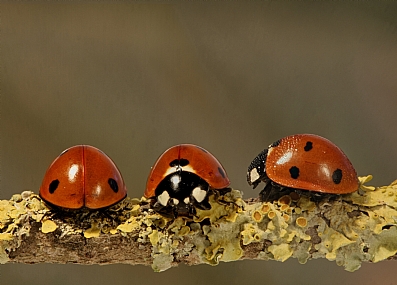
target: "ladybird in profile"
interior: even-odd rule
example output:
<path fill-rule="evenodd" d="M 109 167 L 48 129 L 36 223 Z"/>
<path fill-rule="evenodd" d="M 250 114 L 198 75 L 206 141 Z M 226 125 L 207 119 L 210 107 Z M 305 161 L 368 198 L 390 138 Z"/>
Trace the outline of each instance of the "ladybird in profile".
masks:
<path fill-rule="evenodd" d="M 172 216 L 190 216 L 195 214 L 195 207 L 201 209 L 210 209 L 211 207 L 208 201 L 208 195 L 210 191 L 224 189 L 230 185 L 229 179 L 223 167 L 217 159 L 210 153 L 206 150 L 198 146 L 191 144 L 180 144 L 172 147 L 165 151 L 157 160 L 152 168 L 148 178 L 144 197 L 150 199 L 154 202 L 154 210 L 165 215 Z"/>
<path fill-rule="evenodd" d="M 83 208 L 94 209 L 106 208 L 119 202 L 125 198 L 127 194 L 127 190 L 120 172 L 114 162 L 102 151 L 92 146 L 86 145 L 78 145 L 69 148 L 62 152 L 52 163 L 46 171 L 39 193 L 40 197 L 46 202 L 51 205 L 67 209 L 79 209 Z"/>
<path fill-rule="evenodd" d="M 330 141 L 320 136 L 311 134 L 299 134 L 285 137 L 277 141 L 264 150 L 253 160 L 248 168 L 247 179 L 248 183 L 256 187 L 261 181 L 265 183 L 265 189 L 261 192 L 262 196 L 268 196 L 270 191 L 275 188 L 281 189 L 286 188 L 298 189 L 330 194 L 346 194 L 351 193 L 357 190 L 359 186 L 357 174 L 352 164 L 343 151 Z"/>

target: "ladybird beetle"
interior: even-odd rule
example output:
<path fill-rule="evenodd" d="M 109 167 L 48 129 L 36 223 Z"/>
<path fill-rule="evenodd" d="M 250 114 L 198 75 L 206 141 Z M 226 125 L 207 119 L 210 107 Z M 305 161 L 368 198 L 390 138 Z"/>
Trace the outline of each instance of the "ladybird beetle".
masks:
<path fill-rule="evenodd" d="M 105 208 L 117 203 L 126 197 L 127 191 L 121 174 L 115 164 L 107 155 L 97 148 L 87 145 L 78 145 L 67 149 L 60 154 L 52 163 L 46 172 L 39 193 L 40 197 L 49 204 L 68 209 L 79 209 L 85 207 L 91 209 Z"/>
<path fill-rule="evenodd" d="M 176 216 L 180 215 L 189 216 L 195 212 L 194 207 L 202 209 L 211 209 L 208 200 L 208 194 L 210 190 L 221 189 L 227 188 L 230 184 L 228 177 L 223 167 L 217 159 L 210 153 L 206 150 L 198 146 L 191 144 L 181 144 L 172 147 L 165 151 L 158 159 L 152 168 L 147 181 L 147 185 L 144 194 L 144 198 L 150 198 L 155 202 L 154 207 L 156 211 L 167 215 Z"/>
<path fill-rule="evenodd" d="M 247 178 L 248 183 L 255 187 L 262 181 L 266 184 L 265 189 L 260 193 L 267 193 L 275 186 L 280 189 L 285 187 L 326 193 L 331 194 L 345 194 L 353 192 L 357 190 L 359 185 L 358 178 L 355 170 L 348 158 L 337 146 L 330 141 L 317 135 L 309 134 L 298 134 L 283 138 L 272 144 L 258 155 L 251 163 L 248 169 Z"/>

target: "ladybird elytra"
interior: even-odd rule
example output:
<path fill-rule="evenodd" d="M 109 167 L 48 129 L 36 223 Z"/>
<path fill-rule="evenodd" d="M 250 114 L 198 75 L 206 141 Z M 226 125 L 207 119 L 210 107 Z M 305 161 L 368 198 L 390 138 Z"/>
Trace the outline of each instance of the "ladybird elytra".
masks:
<path fill-rule="evenodd" d="M 66 209 L 79 209 L 84 207 L 90 209 L 95 209 L 106 208 L 119 202 L 126 197 L 127 191 L 121 174 L 114 162 L 102 151 L 92 146 L 86 145 L 79 145 L 68 148 L 64 151 L 55 159 L 47 170 L 40 188 L 39 193 L 40 197 L 49 204 Z"/>
<path fill-rule="evenodd" d="M 256 186 L 261 181 L 269 182 L 267 181 L 286 187 L 307 190 L 332 194 L 345 194 L 353 192 L 358 189 L 358 179 L 356 171 L 348 158 L 339 147 L 327 139 L 317 135 L 309 134 L 298 134 L 283 138 L 272 144 L 258 155 L 252 162 L 249 167 L 247 175 L 248 184 Z"/>

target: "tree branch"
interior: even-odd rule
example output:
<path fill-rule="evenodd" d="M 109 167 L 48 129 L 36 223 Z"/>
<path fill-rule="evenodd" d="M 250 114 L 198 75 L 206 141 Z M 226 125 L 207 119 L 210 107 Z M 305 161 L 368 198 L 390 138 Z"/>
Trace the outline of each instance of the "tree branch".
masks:
<path fill-rule="evenodd" d="M 296 258 L 303 264 L 309 259 L 324 258 L 334 261 L 349 271 L 357 270 L 363 262 L 376 262 L 387 259 L 394 259 L 397 251 L 397 182 L 393 182 L 390 186 L 380 187 L 363 186 L 373 177 L 369 176 L 361 178 L 360 191 L 347 195 L 325 195 L 320 199 L 314 198 L 303 191 L 300 196 L 293 192 L 272 203 L 261 203 L 257 198 L 243 201 L 241 191 L 234 190 L 218 197 L 210 196 L 211 210 L 197 210 L 197 216 L 192 221 L 184 218 L 169 219 L 153 212 L 145 200 L 133 199 L 129 198 L 109 209 L 100 211 L 62 211 L 50 208 L 34 193 L 27 191 L 15 195 L 9 200 L 0 200 L 0 263 L 43 263 L 112 264 L 118 263 L 151 265 L 155 271 L 162 271 L 182 263 L 193 265 L 205 263 L 215 265 L 222 261 L 227 262 L 242 259 L 258 259 L 284 261 L 291 257 Z"/>

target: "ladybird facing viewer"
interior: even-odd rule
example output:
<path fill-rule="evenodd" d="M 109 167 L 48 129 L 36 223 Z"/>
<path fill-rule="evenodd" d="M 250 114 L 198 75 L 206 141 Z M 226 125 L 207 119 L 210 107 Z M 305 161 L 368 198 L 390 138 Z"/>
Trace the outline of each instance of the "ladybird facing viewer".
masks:
<path fill-rule="evenodd" d="M 154 209 L 159 212 L 175 216 L 182 215 L 188 216 L 194 213 L 194 207 L 205 209 L 209 209 L 208 196 L 208 192 L 213 189 L 222 189 L 229 186 L 230 182 L 224 169 L 218 160 L 210 153 L 201 147 L 191 144 L 181 144 L 172 147 L 165 151 L 158 159 L 152 168 L 148 178 L 144 197 L 149 198 L 153 198 L 155 202 Z"/>
<path fill-rule="evenodd" d="M 78 145 L 67 149 L 60 154 L 52 163 L 45 174 L 39 193 L 40 197 L 48 203 L 62 208 L 71 209 L 79 209 L 85 207 L 91 209 L 96 209 L 108 207 L 124 199 L 127 195 L 127 191 L 121 174 L 112 160 L 107 155 L 97 148 L 87 145 Z"/>
<path fill-rule="evenodd" d="M 260 153 L 251 163 L 248 169 L 247 178 L 248 183 L 256 187 L 262 180 L 265 184 L 265 188 L 262 192 L 268 192 L 275 186 L 281 189 L 286 187 L 307 190 L 332 194 L 345 194 L 353 192 L 358 189 L 359 184 L 356 172 L 346 155 L 334 144 L 325 138 L 311 134 L 299 134 L 285 137 L 279 140 Z"/>

